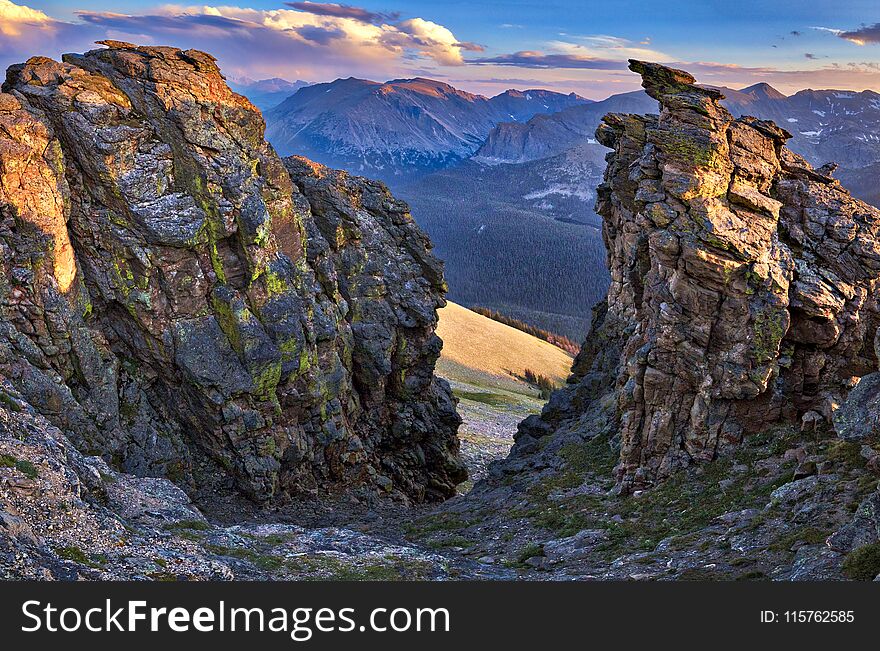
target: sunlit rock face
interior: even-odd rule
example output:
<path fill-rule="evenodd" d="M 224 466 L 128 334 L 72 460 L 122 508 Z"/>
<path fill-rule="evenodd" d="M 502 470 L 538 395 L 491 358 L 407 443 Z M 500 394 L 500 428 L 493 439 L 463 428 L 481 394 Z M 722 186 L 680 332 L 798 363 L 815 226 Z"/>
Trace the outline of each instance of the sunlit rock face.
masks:
<path fill-rule="evenodd" d="M 263 118 L 248 100 L 230 91 L 212 57 L 202 52 L 106 41 L 106 48 L 54 61 L 39 56 L 9 69 L 0 100 L 0 302 L 4 315 L 0 333 L 0 370 L 28 401 L 88 452 L 98 453 L 130 473 L 167 476 L 189 487 L 233 483 L 256 500 L 316 491 L 361 488 L 416 501 L 448 498 L 465 476 L 455 436 L 459 421 L 449 387 L 432 374 L 441 344 L 433 331 L 445 291 L 441 267 L 403 204 L 392 197 L 384 186 L 295 159 L 285 164 L 263 138 Z"/>
<path fill-rule="evenodd" d="M 622 452 L 616 473 L 623 491 L 646 486 L 694 461 L 709 461 L 753 431 L 766 430 L 777 421 L 829 418 L 857 379 L 877 367 L 873 343 L 880 320 L 875 289 L 880 273 L 880 211 L 851 197 L 830 174 L 831 167 L 816 170 L 783 146 L 790 135 L 772 123 L 746 117 L 735 119 L 719 104 L 719 91 L 697 87 L 689 73 L 633 60 L 629 68 L 642 75 L 644 89 L 661 104 L 661 115 L 606 115 L 596 137 L 612 150 L 598 200 L 612 280 L 607 299 L 595 309 L 593 328 L 576 361 L 568 386 L 555 394 L 541 415 L 521 424 L 517 447 L 524 451 L 540 436 L 596 426 L 583 415 L 600 407 L 615 424 Z"/>

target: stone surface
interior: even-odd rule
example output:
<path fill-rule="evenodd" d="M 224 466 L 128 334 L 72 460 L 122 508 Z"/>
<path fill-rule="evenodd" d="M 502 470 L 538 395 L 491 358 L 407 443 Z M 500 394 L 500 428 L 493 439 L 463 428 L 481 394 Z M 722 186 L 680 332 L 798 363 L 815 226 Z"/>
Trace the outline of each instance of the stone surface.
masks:
<path fill-rule="evenodd" d="M 833 414 L 833 421 L 835 429 L 841 438 L 854 440 L 880 436 L 880 372 L 875 372 L 861 378 L 858 384 L 849 394 L 844 402 Z"/>
<path fill-rule="evenodd" d="M 481 569 L 474 563 L 453 562 L 434 552 L 351 529 L 335 527 L 305 528 L 291 524 L 247 521 L 240 515 L 237 525 L 211 525 L 180 488 L 165 478 L 138 477 L 116 471 L 99 457 L 81 455 L 61 431 L 27 405 L 8 382 L 0 380 L 0 543 L 0 580 L 238 580 L 344 579 L 348 580 L 447 579 L 457 576 L 480 577 Z"/>
<path fill-rule="evenodd" d="M 441 343 L 434 333 L 437 307 L 444 305 L 443 269 L 403 205 L 381 185 L 317 166 L 301 159 L 282 161 L 264 139 L 264 121 L 248 100 L 230 91 L 211 56 L 204 53 L 107 41 L 104 49 L 64 57 L 62 64 L 39 56 L 9 69 L 0 99 L 0 373 L 83 452 L 100 455 L 115 468 L 140 476 L 169 477 L 188 489 L 234 483 L 256 501 L 320 490 L 364 490 L 391 494 L 406 502 L 448 498 L 465 476 L 455 436 L 459 421 L 448 385 L 432 376 Z"/>
<path fill-rule="evenodd" d="M 595 309 L 593 327 L 578 357 L 568 385 L 552 396 L 541 416 L 521 423 L 516 453 L 524 453 L 543 435 L 588 431 L 600 409 L 619 435 L 618 489 L 628 492 L 649 486 L 696 461 L 709 461 L 741 444 L 743 438 L 782 422 L 798 422 L 806 414 L 811 429 L 817 428 L 817 416 L 827 422 L 854 382 L 877 368 L 874 335 L 880 322 L 875 287 L 880 274 L 880 211 L 852 198 L 825 169 L 817 171 L 784 147 L 789 134 L 775 124 L 746 117 L 735 119 L 719 104 L 720 92 L 699 87 L 688 73 L 634 60 L 629 67 L 641 75 L 646 92 L 660 102 L 660 116 L 608 114 L 596 133 L 599 141 L 612 149 L 598 200 L 612 281 L 606 301 Z"/>

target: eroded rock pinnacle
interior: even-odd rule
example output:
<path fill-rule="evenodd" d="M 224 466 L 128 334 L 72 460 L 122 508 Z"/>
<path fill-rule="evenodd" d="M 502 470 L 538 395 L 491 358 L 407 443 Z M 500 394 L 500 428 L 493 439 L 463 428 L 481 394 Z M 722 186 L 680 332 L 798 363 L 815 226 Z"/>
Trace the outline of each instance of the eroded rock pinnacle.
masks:
<path fill-rule="evenodd" d="M 819 415 L 827 421 L 858 378 L 877 368 L 874 339 L 879 323 L 876 287 L 880 274 L 880 211 L 851 197 L 830 174 L 830 167 L 816 170 L 784 146 L 790 134 L 772 123 L 748 117 L 734 119 L 719 103 L 721 93 L 696 86 L 690 74 L 657 64 L 631 61 L 629 68 L 642 75 L 644 89 L 660 102 L 660 116 L 608 114 L 597 131 L 598 140 L 613 150 L 597 197 L 612 279 L 607 299 L 595 309 L 593 328 L 576 361 L 568 386 L 553 395 L 541 417 L 532 417 L 521 424 L 516 450 L 527 451 L 542 435 L 594 427 L 598 413 L 616 423 L 622 453 L 616 473 L 623 491 L 651 484 L 694 461 L 711 461 L 727 448 L 739 445 L 745 435 L 770 428 L 775 423 Z"/>

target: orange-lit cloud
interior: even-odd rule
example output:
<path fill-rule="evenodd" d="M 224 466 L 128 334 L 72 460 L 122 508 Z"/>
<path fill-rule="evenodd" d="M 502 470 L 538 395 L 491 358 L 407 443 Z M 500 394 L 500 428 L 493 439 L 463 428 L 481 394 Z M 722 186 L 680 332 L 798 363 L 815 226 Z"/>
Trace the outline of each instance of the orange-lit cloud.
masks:
<path fill-rule="evenodd" d="M 29 28 L 45 26 L 54 21 L 42 11 L 32 9 L 28 7 L 16 5 L 8 0 L 0 0 L 0 34 L 9 37 L 19 37 Z"/>
<path fill-rule="evenodd" d="M 190 40 L 197 39 L 202 43 L 216 37 L 212 52 L 222 58 L 226 49 L 240 50 L 235 44 L 222 37 L 233 37 L 248 46 L 239 53 L 250 53 L 249 60 L 259 59 L 263 54 L 276 60 L 291 56 L 301 56 L 306 63 L 305 50 L 321 50 L 311 52 L 311 65 L 321 67 L 315 57 L 329 57 L 329 62 L 347 59 L 352 61 L 393 62 L 405 56 L 422 57 L 441 65 L 463 65 L 462 51 L 473 49 L 473 44 L 460 42 L 446 27 L 422 18 L 414 18 L 392 23 L 377 19 L 380 15 L 344 5 L 316 3 L 290 3 L 295 9 L 261 10 L 240 7 L 218 6 L 188 7 L 168 5 L 147 15 L 126 15 L 111 13 L 82 11 L 77 13 L 84 22 L 111 30 L 140 34 L 179 36 L 185 34 Z"/>
<path fill-rule="evenodd" d="M 874 44 L 880 43 L 880 23 L 876 23 L 872 25 L 864 25 L 858 29 L 847 31 L 842 31 L 837 34 L 839 37 L 859 45 Z"/>
<path fill-rule="evenodd" d="M 93 41 L 108 37 L 145 44 L 156 43 L 206 50 L 217 56 L 227 73 L 254 76 L 287 76 L 319 80 L 350 75 L 377 76 L 398 74 L 420 60 L 436 66 L 464 66 L 463 52 L 482 52 L 482 45 L 460 40 L 445 26 L 420 17 L 401 20 L 394 14 L 372 12 L 344 4 L 309 2 L 288 2 L 289 9 L 261 10 L 246 7 L 162 5 L 140 15 L 99 11 L 77 11 L 78 22 L 67 22 L 55 19 L 43 12 L 5 0 L 0 1 L 0 64 L 9 64 L 36 54 L 56 56 L 65 51 L 91 49 Z"/>
<path fill-rule="evenodd" d="M 701 82 L 738 88 L 764 80 L 787 94 L 806 87 L 856 90 L 880 88 L 880 71 L 873 62 L 833 64 L 817 49 L 808 57 L 801 48 L 792 60 L 772 66 L 746 66 L 720 62 L 688 62 L 681 50 L 674 55 L 663 51 L 663 46 L 647 35 L 636 41 L 605 34 L 559 34 L 556 40 L 531 43 L 524 40 L 522 49 L 484 51 L 484 46 L 459 38 L 448 27 L 424 17 L 403 17 L 341 3 L 293 1 L 271 10 L 232 6 L 187 6 L 178 4 L 159 6 L 137 15 L 117 12 L 79 11 L 73 21 L 61 21 L 41 11 L 6 0 L 0 0 L 0 67 L 40 54 L 55 57 L 67 51 L 83 51 L 94 47 L 93 42 L 105 38 L 200 49 L 214 54 L 227 75 L 253 78 L 276 77 L 322 81 L 351 76 L 381 80 L 418 75 L 448 80 L 451 75 L 466 90 L 487 93 L 497 92 L 504 78 L 524 77 L 520 86 L 551 88 L 567 92 L 574 91 L 594 99 L 639 88 L 639 78 L 625 69 L 628 57 L 663 62 L 691 71 Z M 839 37 L 866 44 L 876 42 L 878 25 L 848 31 L 815 27 Z"/>

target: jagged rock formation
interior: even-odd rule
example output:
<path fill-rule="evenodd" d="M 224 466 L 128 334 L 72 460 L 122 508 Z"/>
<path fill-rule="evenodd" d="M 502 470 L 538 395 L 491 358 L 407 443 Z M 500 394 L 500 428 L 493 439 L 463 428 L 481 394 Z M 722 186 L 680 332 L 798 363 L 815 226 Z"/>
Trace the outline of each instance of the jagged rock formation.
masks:
<path fill-rule="evenodd" d="M 445 304 L 442 268 L 402 202 L 393 199 L 384 186 L 295 159 L 283 163 L 263 138 L 264 122 L 250 102 L 230 91 L 212 57 L 201 52 L 106 41 L 107 48 L 65 57 L 62 64 L 40 56 L 9 69 L 0 104 L 0 371 L 32 405 L 86 453 L 99 454 L 125 471 L 143 476 L 167 476 L 187 486 L 201 485 L 229 475 L 254 500 L 319 488 L 369 486 L 417 501 L 451 496 L 466 474 L 457 456 L 457 414 L 449 387 L 432 374 L 441 343 L 434 333 L 437 307 Z"/>
<path fill-rule="evenodd" d="M 521 425 L 515 452 L 533 449 L 536 439 L 554 432 L 584 429 L 600 409 L 616 422 L 621 451 L 616 473 L 621 489 L 628 491 L 648 485 L 693 462 L 712 460 L 723 450 L 740 444 L 744 436 L 783 421 L 828 419 L 851 387 L 878 365 L 873 343 L 880 320 L 875 289 L 880 273 L 880 211 L 852 198 L 824 167 L 816 170 L 784 146 L 789 134 L 772 123 L 746 117 L 735 119 L 719 104 L 720 92 L 696 86 L 689 73 L 632 60 L 630 68 L 642 75 L 644 88 L 661 106 L 660 116 L 608 114 L 596 133 L 599 141 L 612 149 L 598 199 L 612 280 L 607 299 L 595 309 L 592 331 L 575 362 L 569 386 L 554 394 L 541 416 L 533 416 Z"/>

